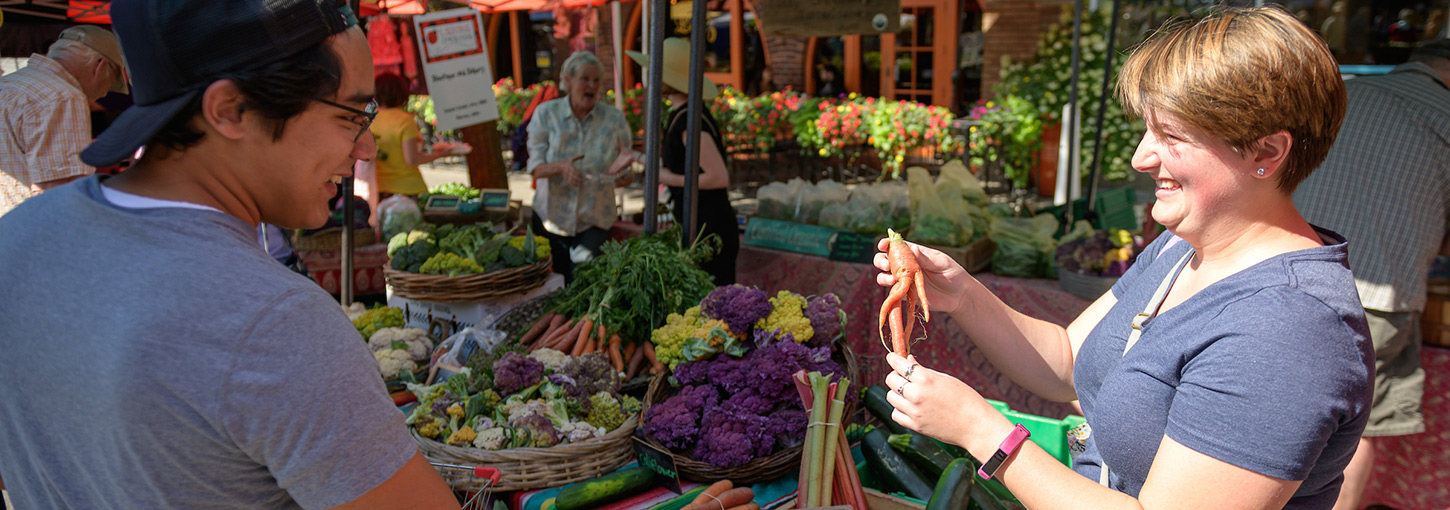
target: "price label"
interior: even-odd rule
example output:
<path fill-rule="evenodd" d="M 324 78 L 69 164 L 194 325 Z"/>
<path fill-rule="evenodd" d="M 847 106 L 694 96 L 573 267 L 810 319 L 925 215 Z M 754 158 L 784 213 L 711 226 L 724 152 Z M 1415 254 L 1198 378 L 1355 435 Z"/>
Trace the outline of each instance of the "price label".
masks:
<path fill-rule="evenodd" d="M 877 251 L 876 238 L 853 232 L 841 232 L 832 237 L 828 256 L 831 260 L 869 263 Z"/>
<path fill-rule="evenodd" d="M 647 443 L 636 437 L 634 441 L 634 447 L 636 451 L 639 464 L 663 477 L 665 487 L 676 494 L 682 494 L 681 484 L 676 466 L 671 453 Z"/>

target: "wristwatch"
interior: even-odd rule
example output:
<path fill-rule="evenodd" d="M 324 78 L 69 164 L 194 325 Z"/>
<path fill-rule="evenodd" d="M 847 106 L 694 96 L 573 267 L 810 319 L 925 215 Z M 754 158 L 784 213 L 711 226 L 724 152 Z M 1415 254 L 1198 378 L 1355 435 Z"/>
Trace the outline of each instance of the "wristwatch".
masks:
<path fill-rule="evenodd" d="M 1016 424 L 1014 428 L 1001 443 L 997 451 L 979 468 L 978 475 L 985 480 L 991 480 L 996 472 L 1009 456 L 1016 452 L 1024 441 L 1030 437 L 1031 433 L 1020 424 Z"/>

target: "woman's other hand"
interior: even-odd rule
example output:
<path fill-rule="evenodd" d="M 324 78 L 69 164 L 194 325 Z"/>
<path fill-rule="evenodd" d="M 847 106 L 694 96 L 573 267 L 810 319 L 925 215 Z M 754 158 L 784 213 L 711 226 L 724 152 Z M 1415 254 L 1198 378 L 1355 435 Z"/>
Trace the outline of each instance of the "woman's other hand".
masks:
<path fill-rule="evenodd" d="M 633 180 L 633 176 L 632 167 L 635 160 L 632 151 L 630 147 L 621 142 L 617 143 L 618 155 L 607 169 L 607 174 L 615 179 L 615 187 L 621 187 L 628 186 Z"/>
<path fill-rule="evenodd" d="M 912 356 L 905 358 L 890 352 L 885 358 L 892 369 L 884 380 L 888 399 L 895 409 L 891 418 L 899 424 L 921 433 L 965 448 L 980 461 L 989 456 L 996 445 L 991 441 L 1000 441 L 1014 426 L 972 388 L 956 378 L 924 367 Z"/>
<path fill-rule="evenodd" d="M 584 179 L 583 175 L 574 166 L 574 162 L 584 158 L 584 155 L 579 155 L 564 161 L 561 161 L 539 165 L 535 170 L 534 174 L 536 178 L 551 178 L 556 176 L 560 176 L 568 183 L 573 186 L 580 186 Z"/>
<path fill-rule="evenodd" d="M 915 255 L 926 282 L 927 299 L 932 310 L 952 313 L 960 307 L 966 284 L 972 277 L 954 259 L 938 250 L 906 242 Z M 890 241 L 883 239 L 878 242 L 878 252 L 874 258 L 874 266 L 884 272 L 877 276 L 878 285 L 888 288 L 895 284 L 895 277 L 891 274 L 886 253 Z"/>

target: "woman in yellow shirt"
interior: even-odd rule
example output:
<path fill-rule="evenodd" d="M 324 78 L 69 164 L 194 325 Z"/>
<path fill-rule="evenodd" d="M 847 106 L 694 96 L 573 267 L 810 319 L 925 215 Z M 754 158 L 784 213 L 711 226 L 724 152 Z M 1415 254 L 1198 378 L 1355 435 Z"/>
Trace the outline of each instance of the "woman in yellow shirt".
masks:
<path fill-rule="evenodd" d="M 424 144 L 416 124 L 414 114 L 401 109 L 409 96 L 409 87 L 406 79 L 394 73 L 384 73 L 375 77 L 375 97 L 380 108 L 370 127 L 377 145 L 376 168 L 376 178 L 380 199 L 395 194 L 418 195 L 428 191 L 418 166 L 449 155 L 466 153 L 471 148 L 466 144 L 455 145 L 444 143 L 434 144 L 430 153 L 423 153 Z"/>

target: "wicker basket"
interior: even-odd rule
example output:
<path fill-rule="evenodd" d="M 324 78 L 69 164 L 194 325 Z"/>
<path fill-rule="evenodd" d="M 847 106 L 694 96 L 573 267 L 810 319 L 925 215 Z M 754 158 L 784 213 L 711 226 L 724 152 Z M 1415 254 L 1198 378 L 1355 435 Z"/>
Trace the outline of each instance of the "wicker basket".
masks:
<path fill-rule="evenodd" d="M 496 492 L 502 492 L 557 487 L 594 478 L 610 472 L 630 462 L 636 457 L 632 440 L 639 418 L 637 413 L 619 427 L 600 438 L 546 448 L 517 448 L 497 451 L 451 446 L 420 436 L 410 426 L 410 431 L 428 461 L 463 465 L 493 467 L 500 471 L 502 481 L 492 488 Z M 479 490 L 483 487 L 460 487 L 457 481 L 450 481 L 455 490 Z"/>
<path fill-rule="evenodd" d="M 531 265 L 479 274 L 471 274 L 454 277 L 404 272 L 385 267 L 384 272 L 388 286 L 392 287 L 394 295 L 409 299 L 432 302 L 476 301 L 507 296 L 527 291 L 542 285 L 551 273 L 551 258 L 547 257 Z"/>
<path fill-rule="evenodd" d="M 342 227 L 332 227 L 307 235 L 303 235 L 298 230 L 294 235 L 292 241 L 295 250 L 309 252 L 325 252 L 340 251 L 342 247 Z M 354 248 L 358 248 L 375 244 L 377 236 L 373 228 L 355 229 L 352 240 Z"/>
<path fill-rule="evenodd" d="M 774 480 L 792 470 L 799 469 L 802 447 L 796 446 L 754 460 L 742 466 L 722 468 L 698 461 L 677 453 L 672 454 L 681 479 L 705 483 L 728 479 L 738 485 Z M 659 375 L 652 381 L 645 398 L 640 416 L 645 416 L 652 405 L 662 402 L 677 393 L 678 389 L 668 382 L 668 375 Z M 853 389 L 860 384 L 857 380 L 857 364 L 847 342 L 843 339 L 836 344 L 842 347 L 833 354 L 833 359 L 842 365 L 846 378 L 852 381 Z M 842 424 L 848 424 L 855 411 L 856 399 L 848 399 L 843 413 Z M 641 440 L 662 451 L 671 451 L 651 437 L 640 434 Z"/>

